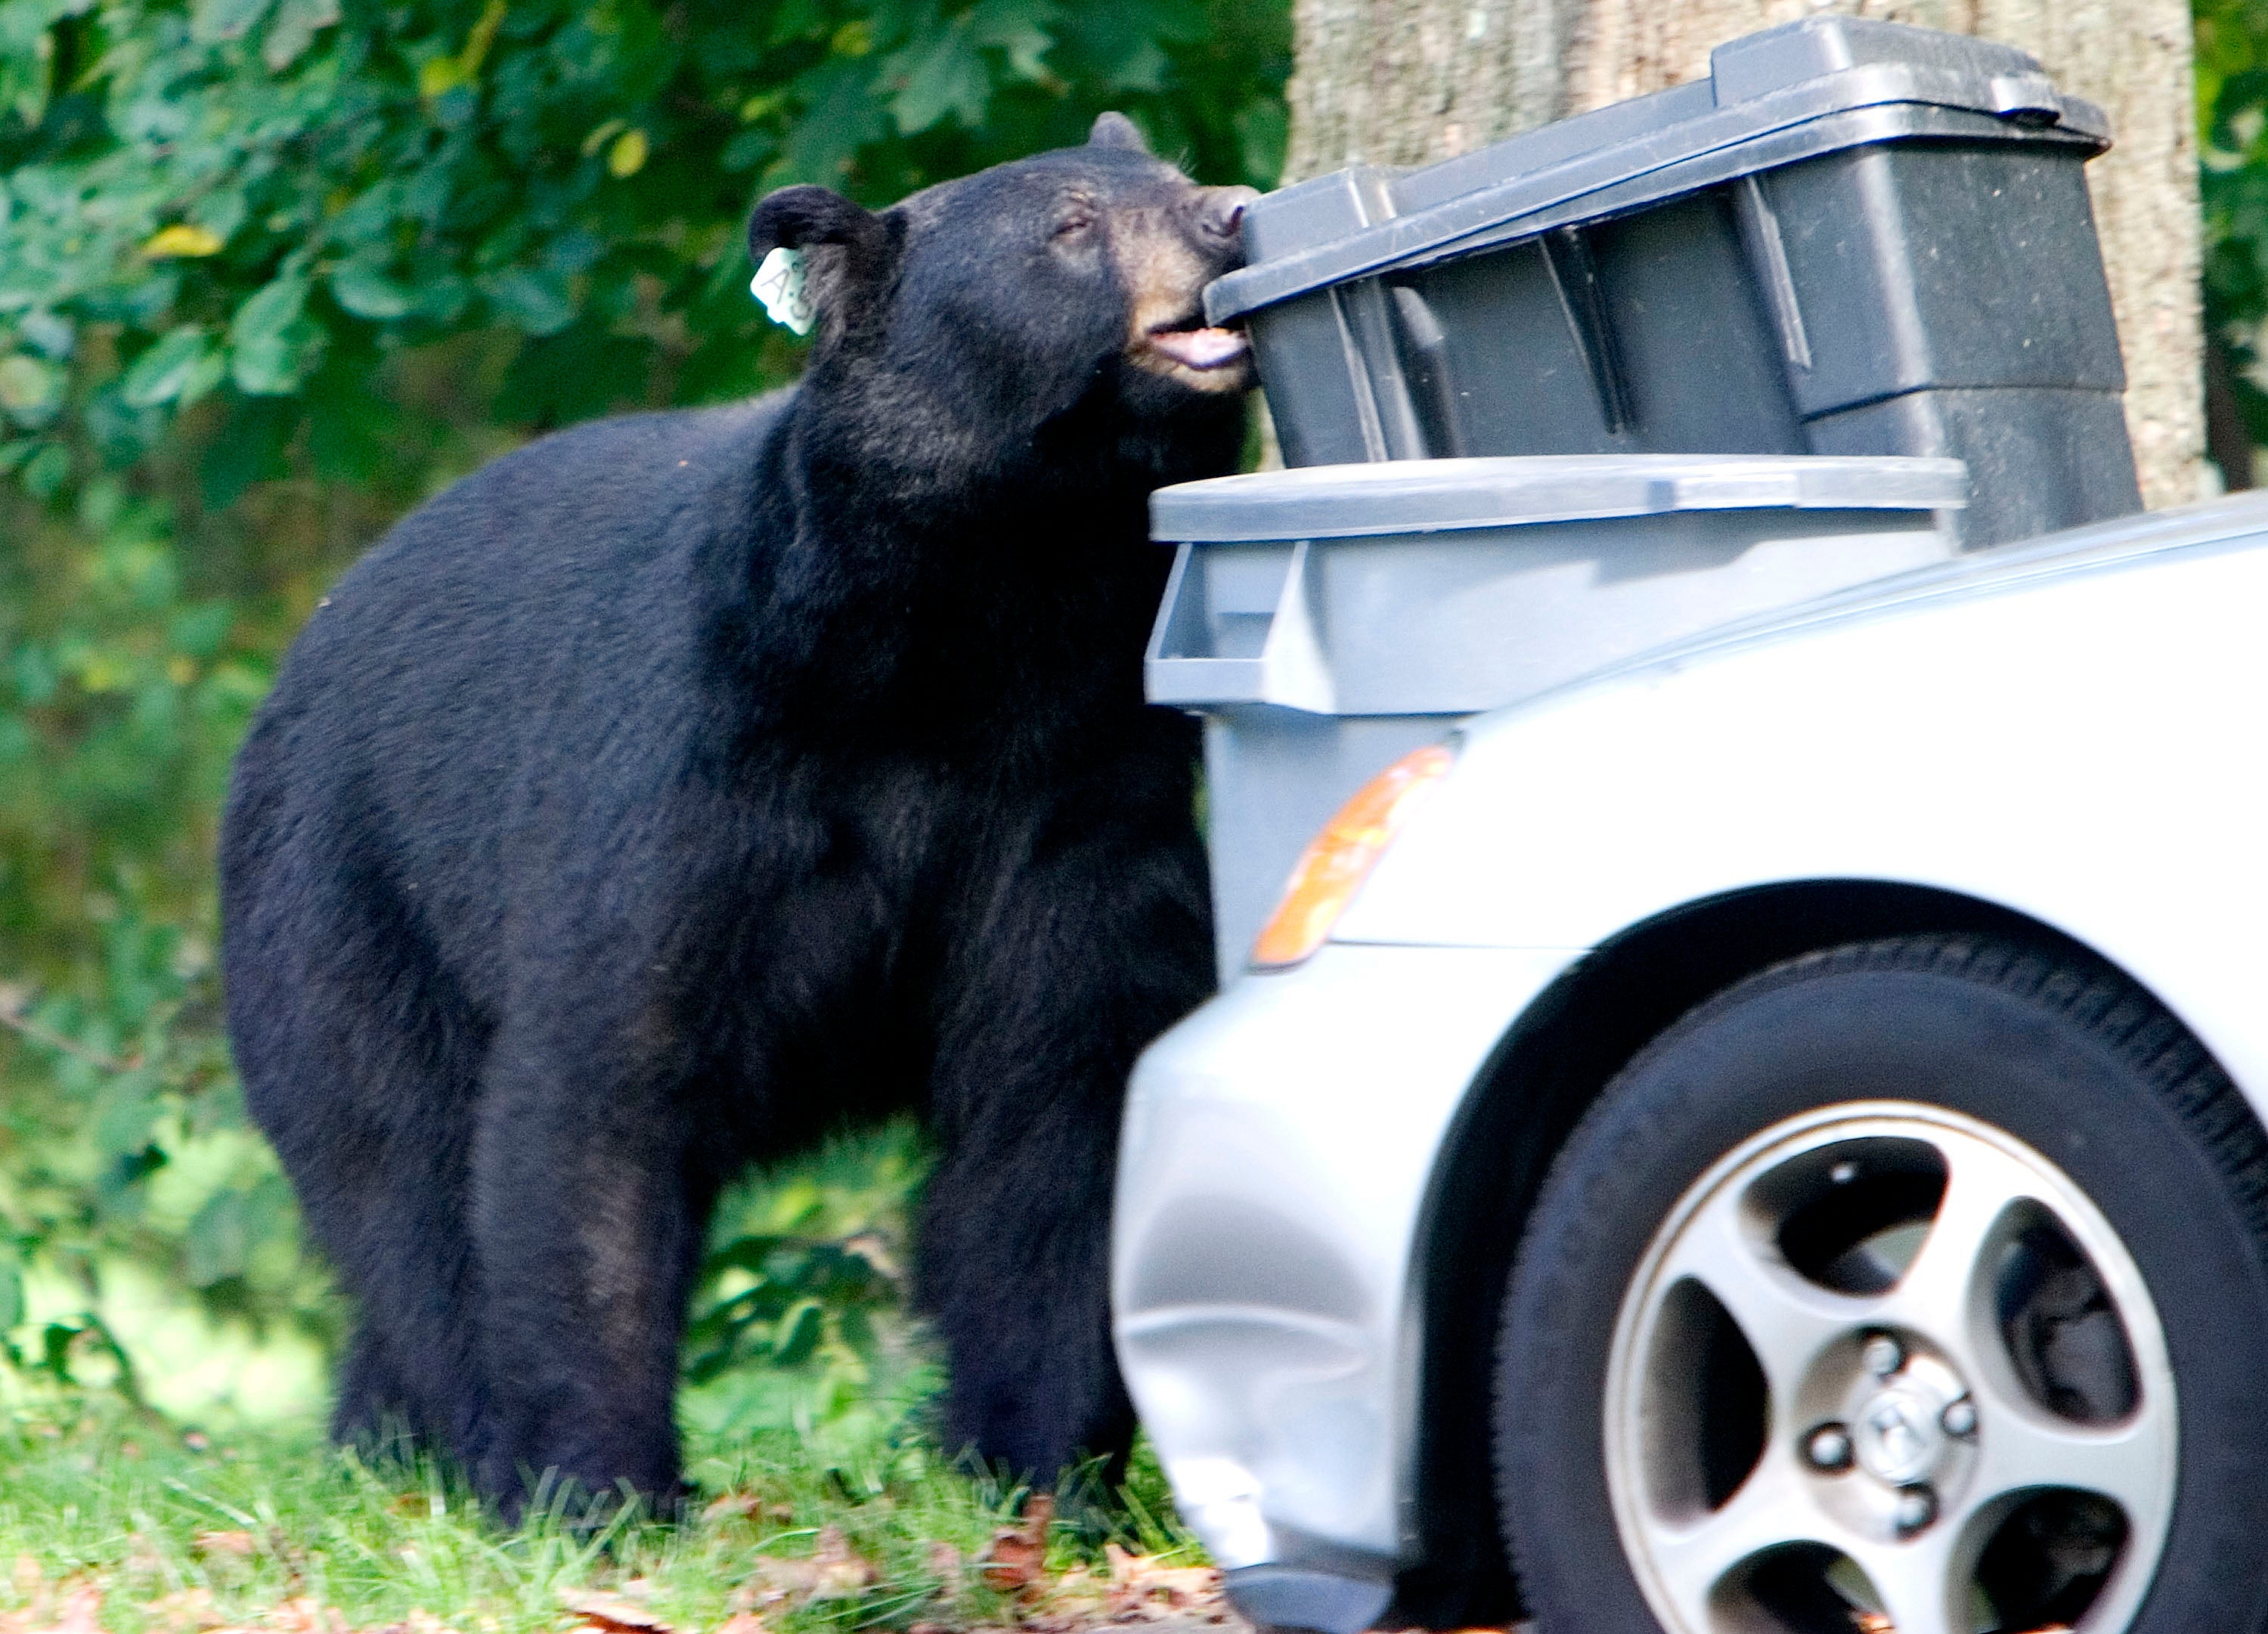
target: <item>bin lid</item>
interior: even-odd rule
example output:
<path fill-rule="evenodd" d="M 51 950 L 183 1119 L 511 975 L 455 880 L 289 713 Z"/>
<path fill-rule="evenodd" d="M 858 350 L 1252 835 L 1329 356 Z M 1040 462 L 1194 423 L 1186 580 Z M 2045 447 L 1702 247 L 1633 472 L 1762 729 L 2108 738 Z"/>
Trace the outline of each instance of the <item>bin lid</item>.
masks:
<path fill-rule="evenodd" d="M 1942 32 L 1844 16 L 1822 16 L 1776 27 L 1719 45 L 1711 55 L 1711 77 L 1543 127 L 1456 158 L 1403 173 L 1359 166 L 1263 195 L 1243 216 L 1248 266 L 1215 281 L 1205 296 L 1207 320 L 1217 324 L 1349 278 L 1444 260 L 1861 144 L 1931 136 L 2078 145 L 2088 157 L 2109 145 L 2109 124 L 2099 106 L 2056 88 L 2033 56 L 2011 46 Z"/>
<path fill-rule="evenodd" d="M 1962 460 L 1938 458 L 1651 454 L 1454 458 L 1308 467 L 1188 482 L 1159 489 L 1151 496 L 1151 534 L 1154 541 L 1180 543 L 1281 541 L 1482 528 L 1702 510 L 1757 509 L 1889 509 L 1926 511 L 1965 506 L 1969 478 Z"/>

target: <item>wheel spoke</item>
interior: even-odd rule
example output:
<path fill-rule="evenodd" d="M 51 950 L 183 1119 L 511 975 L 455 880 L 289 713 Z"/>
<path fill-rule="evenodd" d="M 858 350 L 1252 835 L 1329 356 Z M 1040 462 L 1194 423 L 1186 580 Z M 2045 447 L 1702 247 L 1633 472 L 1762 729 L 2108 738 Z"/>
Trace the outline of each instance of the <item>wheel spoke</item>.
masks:
<path fill-rule="evenodd" d="M 2036 1194 L 2036 1184 L 2026 1167 L 1977 1142 L 1946 1142 L 1940 1149 L 1948 1167 L 1944 1191 L 1934 1217 L 1912 1263 L 1883 1302 L 1884 1318 L 1932 1336 L 1952 1351 L 1956 1365 L 1967 1370 L 1977 1363 L 1976 1292 L 1982 1262 L 1998 1241 L 1998 1228 L 2013 1203 Z"/>
<path fill-rule="evenodd" d="M 1647 1522 L 1649 1553 L 1660 1588 L 1678 1608 L 1688 1627 L 1698 1629 L 1715 1625 L 1709 1610 L 1712 1591 L 1732 1568 L 1761 1552 L 1786 1544 L 1815 1542 L 1839 1549 L 1845 1546 L 1800 1493 L 1796 1476 L 1785 1459 L 1768 1451 L 1764 1459 L 1721 1508 L 1682 1525 L 1651 1518 Z"/>
<path fill-rule="evenodd" d="M 1940 1527 L 1906 1542 L 1864 1544 L 1849 1550 L 1869 1579 L 1896 1634 L 1968 1634 L 1972 1626 L 1965 1614 L 1970 1573 L 1970 1549 L 1956 1529 Z"/>
<path fill-rule="evenodd" d="M 1665 1290 L 1689 1277 L 1714 1295 L 1738 1326 L 1761 1368 L 1768 1387 L 1777 1440 L 1783 1432 L 1792 1432 L 1796 1387 L 1805 1370 L 1823 1348 L 1847 1332 L 1870 1303 L 1816 1288 L 1782 1262 L 1775 1249 L 1742 1228 L 1737 1196 L 1727 1189 L 1709 1200 L 1681 1235 L 1656 1284 Z"/>
<path fill-rule="evenodd" d="M 2153 1515 L 2169 1502 L 2174 1466 L 2173 1426 L 2169 1405 L 2147 1395 L 2124 1422 L 2106 1426 L 2083 1424 L 2056 1417 L 1999 1385 L 1988 1383 L 1974 1391 L 1978 1406 L 1978 1467 L 1963 1506 L 1969 1513 L 2029 1490 L 2061 1487 L 2098 1494 L 2117 1504 L 2131 1519 Z"/>

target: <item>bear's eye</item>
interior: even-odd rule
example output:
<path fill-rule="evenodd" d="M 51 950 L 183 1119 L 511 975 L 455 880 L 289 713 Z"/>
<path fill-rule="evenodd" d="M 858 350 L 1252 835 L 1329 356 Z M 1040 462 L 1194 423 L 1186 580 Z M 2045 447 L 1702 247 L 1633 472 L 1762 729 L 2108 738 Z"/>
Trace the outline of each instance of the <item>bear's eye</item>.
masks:
<path fill-rule="evenodd" d="M 1095 224 L 1096 215 L 1093 210 L 1083 207 L 1076 207 L 1067 210 L 1058 218 L 1053 235 L 1058 239 L 1071 239 L 1089 232 Z"/>

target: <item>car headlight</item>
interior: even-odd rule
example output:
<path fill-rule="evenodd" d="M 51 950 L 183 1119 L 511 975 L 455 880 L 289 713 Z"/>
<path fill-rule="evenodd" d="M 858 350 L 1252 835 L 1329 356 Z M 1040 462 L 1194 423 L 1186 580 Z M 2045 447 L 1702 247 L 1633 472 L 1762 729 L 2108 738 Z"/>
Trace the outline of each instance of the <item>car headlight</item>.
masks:
<path fill-rule="evenodd" d="M 1303 962 L 1322 945 L 1423 793 L 1449 770 L 1454 758 L 1449 747 L 1434 744 L 1406 754 L 1368 782 L 1344 804 L 1307 847 L 1292 872 L 1284 894 L 1253 946 L 1248 963 L 1255 971 L 1282 969 Z"/>

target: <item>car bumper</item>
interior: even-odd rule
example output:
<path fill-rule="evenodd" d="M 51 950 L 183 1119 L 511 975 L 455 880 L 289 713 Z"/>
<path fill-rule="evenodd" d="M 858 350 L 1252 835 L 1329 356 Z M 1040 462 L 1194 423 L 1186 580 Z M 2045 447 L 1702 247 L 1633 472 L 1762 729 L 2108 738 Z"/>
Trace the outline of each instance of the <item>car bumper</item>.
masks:
<path fill-rule="evenodd" d="M 1150 1047 L 1132 1077 L 1118 1181 L 1113 1275 L 1117 1347 L 1127 1382 L 1188 1521 L 1232 1577 L 1256 1567 L 1299 1566 L 1383 1580 L 1406 1553 L 1420 1348 L 1415 1267 L 1421 1223 L 1442 1144 L 1467 1091 L 1519 1012 L 1578 955 L 1572 951 L 1331 945 L 1293 971 L 1244 977 Z"/>

